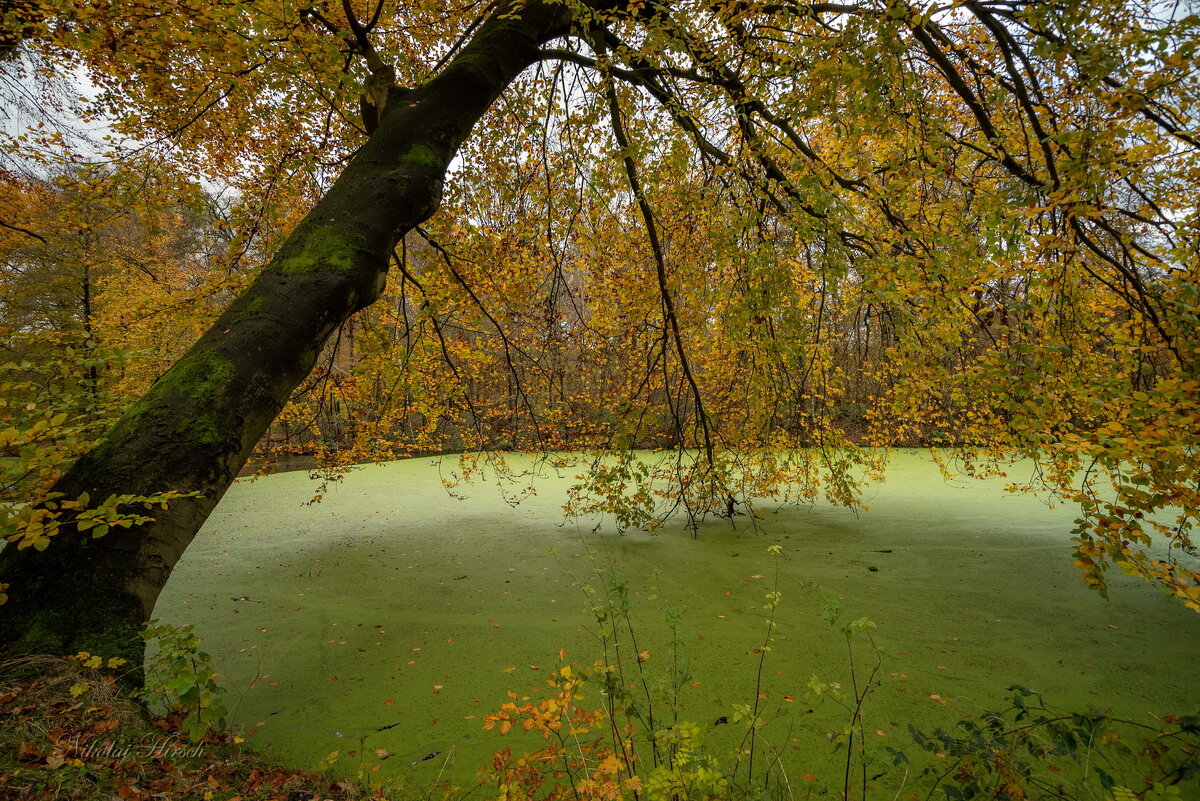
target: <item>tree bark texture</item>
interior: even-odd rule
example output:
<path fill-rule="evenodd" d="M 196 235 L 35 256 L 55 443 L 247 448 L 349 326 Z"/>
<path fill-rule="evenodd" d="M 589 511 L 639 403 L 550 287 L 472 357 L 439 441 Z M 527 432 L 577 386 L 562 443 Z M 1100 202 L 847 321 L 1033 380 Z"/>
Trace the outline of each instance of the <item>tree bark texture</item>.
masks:
<path fill-rule="evenodd" d="M 175 501 L 151 523 L 132 529 L 115 529 L 97 540 L 64 527 L 44 552 L 6 547 L 0 554 L 0 582 L 10 583 L 8 603 L 0 607 L 0 648 L 10 653 L 72 654 L 79 650 L 141 662 L 140 626 L 151 617 L 158 596 L 178 560 L 299 383 L 308 376 L 329 336 L 352 314 L 377 300 L 384 287 L 391 254 L 398 239 L 438 209 L 446 167 L 479 119 L 510 82 L 537 59 L 540 45 L 569 32 L 570 18 L 565 7 L 537 1 L 502 5 L 436 79 L 408 92 L 393 89 L 376 130 L 328 192 L 300 224 L 257 279 L 174 366 L 109 430 L 95 449 L 72 466 L 55 488 L 72 499 L 86 490 L 94 500 L 125 493 L 145 495 L 171 490 L 199 492 L 199 496 Z"/>

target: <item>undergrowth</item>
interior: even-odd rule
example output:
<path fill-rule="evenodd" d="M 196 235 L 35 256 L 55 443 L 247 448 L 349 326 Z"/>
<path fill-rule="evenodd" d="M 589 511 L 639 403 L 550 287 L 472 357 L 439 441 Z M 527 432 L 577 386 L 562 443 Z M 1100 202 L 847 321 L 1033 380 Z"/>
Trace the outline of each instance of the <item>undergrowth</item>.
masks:
<path fill-rule="evenodd" d="M 302 801 L 354 801 L 379 797 L 350 781 L 282 768 L 262 755 L 241 747 L 241 738 L 232 732 L 210 730 L 194 740 L 181 726 L 186 714 L 178 711 L 155 718 L 126 692 L 105 662 L 94 668 L 91 658 L 70 660 L 50 657 L 31 657 L 0 664 L 0 797 L 6 801 Z"/>
<path fill-rule="evenodd" d="M 830 700 L 844 711 L 844 725 L 826 735 L 844 763 L 840 783 L 823 785 L 805 767 L 805 757 L 821 746 L 799 742 L 793 725 L 764 716 L 764 667 L 772 656 L 778 606 L 783 602 L 777 578 L 761 603 L 763 635 L 754 672 L 746 678 L 746 700 L 710 725 L 683 718 L 682 692 L 692 678 L 682 652 L 678 609 L 664 610 L 667 627 L 665 670 L 651 671 L 650 647 L 635 627 L 628 582 L 591 552 L 592 575 L 575 581 L 587 600 L 598 658 L 580 664 L 558 651 L 559 664 L 541 697 L 512 694 L 496 713 L 485 716 L 485 728 L 527 733 L 542 740 L 535 751 L 496 751 L 485 777 L 499 801 L 796 801 L 800 799 L 923 799 L 1021 801 L 1186 801 L 1200 797 L 1200 716 L 1168 716 L 1153 725 L 1116 718 L 1104 710 L 1062 714 L 1049 709 L 1034 690 L 1013 685 L 1008 707 L 926 733 L 910 725 L 914 752 L 868 744 L 866 718 L 883 663 L 867 618 L 850 619 L 836 599 L 826 598 L 821 616 L 845 637 L 849 683 L 810 678 L 808 695 Z M 714 725 L 728 724 L 738 736 L 713 738 Z M 780 548 L 768 548 L 778 567 Z"/>

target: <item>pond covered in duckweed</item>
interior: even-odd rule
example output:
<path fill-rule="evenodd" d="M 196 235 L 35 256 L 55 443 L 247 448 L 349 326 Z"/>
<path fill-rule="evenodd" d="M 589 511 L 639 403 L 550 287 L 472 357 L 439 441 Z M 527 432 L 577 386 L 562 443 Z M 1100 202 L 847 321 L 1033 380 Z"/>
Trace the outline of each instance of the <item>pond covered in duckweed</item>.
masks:
<path fill-rule="evenodd" d="M 812 676 L 851 687 L 846 640 L 822 619 L 823 598 L 835 596 L 850 618 L 869 617 L 882 662 L 864 711 L 869 741 L 919 755 L 907 725 L 931 729 L 1001 707 L 1009 685 L 1030 686 L 1060 710 L 1107 708 L 1122 716 L 1194 714 L 1199 706 L 1200 616 L 1139 581 L 1115 575 L 1110 602 L 1085 589 L 1071 563 L 1070 532 L 1076 509 L 1004 493 L 1001 481 L 946 481 L 924 452 L 897 453 L 886 483 L 866 490 L 867 511 L 853 512 L 819 503 L 805 508 L 760 507 L 761 520 L 706 523 L 694 539 L 676 522 L 654 535 L 562 519 L 561 506 L 577 469 L 542 468 L 534 494 L 511 506 L 488 479 L 446 490 L 441 479 L 457 469 L 455 457 L 415 459 L 353 470 L 313 506 L 314 483 L 303 473 L 279 474 L 233 486 L 185 556 L 164 592 L 156 613 L 165 623 L 193 623 L 229 690 L 226 703 L 254 746 L 276 751 L 290 766 L 312 768 L 337 750 L 332 770 L 351 776 L 360 768 L 424 792 L 441 779 L 468 789 L 494 749 L 537 750 L 542 739 L 482 730 L 483 718 L 515 694 L 533 694 L 561 662 L 589 665 L 600 656 L 580 581 L 601 587 L 595 566 L 628 580 L 635 628 L 652 686 L 673 671 L 666 610 L 682 609 L 679 656 L 690 672 L 680 699 L 679 719 L 700 723 L 718 757 L 736 748 L 734 725 L 719 726 L 737 704 L 754 703 L 767 592 L 781 591 L 775 636 L 763 673 L 764 736 L 786 745 L 789 774 L 840 787 L 842 760 L 827 737 L 848 723 L 848 714 L 829 700 L 806 693 Z M 858 638 L 859 679 L 875 661 L 866 639 Z M 533 464 L 527 457 L 511 457 L 514 467 Z M 670 715 L 669 704 L 658 702 L 660 720 Z"/>

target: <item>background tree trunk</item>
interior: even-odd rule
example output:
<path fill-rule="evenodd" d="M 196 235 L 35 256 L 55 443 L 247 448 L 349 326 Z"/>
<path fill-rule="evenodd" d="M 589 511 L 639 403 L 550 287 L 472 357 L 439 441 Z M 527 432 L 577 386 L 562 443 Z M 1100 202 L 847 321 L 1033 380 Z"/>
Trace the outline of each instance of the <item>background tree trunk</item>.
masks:
<path fill-rule="evenodd" d="M 349 315 L 375 301 L 384 287 L 392 250 L 398 239 L 437 210 L 446 167 L 475 124 L 505 87 L 538 57 L 538 46 L 569 31 L 569 16 L 563 7 L 528 1 L 514 9 L 504 2 L 439 76 L 413 91 L 392 90 L 378 127 L 327 194 L 304 219 L 257 280 L 239 296 L 200 339 L 58 483 L 55 489 L 71 499 L 86 491 L 95 502 L 117 493 L 145 495 L 171 490 L 199 492 L 199 496 L 175 501 L 150 524 L 131 529 L 115 529 L 99 540 L 64 527 L 44 552 L 8 546 L 0 554 L 0 582 L 10 583 L 8 603 L 0 607 L 0 647 L 10 653 L 69 654 L 84 650 L 141 664 L 142 646 L 137 631 L 151 616 L 158 596 L 176 563 L 296 387 L 310 373 L 326 340 Z"/>

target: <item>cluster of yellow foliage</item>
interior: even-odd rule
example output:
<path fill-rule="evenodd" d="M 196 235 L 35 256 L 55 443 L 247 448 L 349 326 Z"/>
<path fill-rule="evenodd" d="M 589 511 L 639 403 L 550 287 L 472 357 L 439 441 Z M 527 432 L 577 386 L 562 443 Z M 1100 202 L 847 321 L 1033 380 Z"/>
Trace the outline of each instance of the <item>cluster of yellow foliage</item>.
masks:
<path fill-rule="evenodd" d="M 484 728 L 506 734 L 515 729 L 540 733 L 548 744 L 536 751 L 515 756 L 509 747 L 493 754 L 489 779 L 495 782 L 498 797 L 507 801 L 554 801 L 561 798 L 607 801 L 630 797 L 661 801 L 682 797 L 698 800 L 729 798 L 729 782 L 718 763 L 701 748 L 701 729 L 688 721 L 655 733 L 653 747 L 657 755 L 650 765 L 640 765 L 632 721 L 618 723 L 603 709 L 588 710 L 579 704 L 586 699 L 581 688 L 597 676 L 611 673 L 616 669 L 599 661 L 583 675 L 576 674 L 570 664 L 561 665 L 546 682 L 554 694 L 535 702 L 529 697 L 508 693 L 512 700 L 502 705 L 498 712 L 485 716 Z"/>

